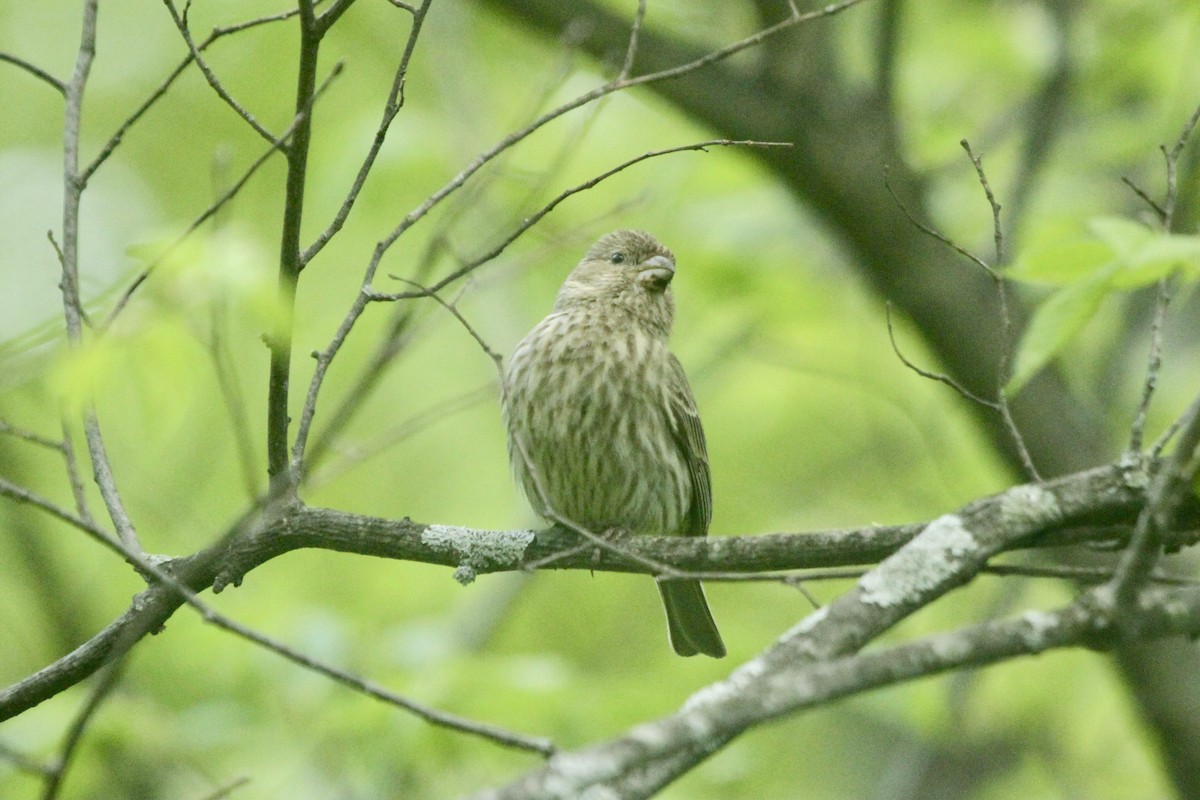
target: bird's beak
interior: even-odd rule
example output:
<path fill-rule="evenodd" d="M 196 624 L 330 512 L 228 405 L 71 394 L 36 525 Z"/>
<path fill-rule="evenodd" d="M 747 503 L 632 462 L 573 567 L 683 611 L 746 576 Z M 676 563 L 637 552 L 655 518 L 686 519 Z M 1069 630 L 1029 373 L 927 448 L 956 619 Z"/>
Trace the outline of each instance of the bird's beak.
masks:
<path fill-rule="evenodd" d="M 666 256 L 658 255 L 648 259 L 641 264 L 637 277 L 638 283 L 651 290 L 662 291 L 669 285 L 675 273 L 675 266 Z"/>

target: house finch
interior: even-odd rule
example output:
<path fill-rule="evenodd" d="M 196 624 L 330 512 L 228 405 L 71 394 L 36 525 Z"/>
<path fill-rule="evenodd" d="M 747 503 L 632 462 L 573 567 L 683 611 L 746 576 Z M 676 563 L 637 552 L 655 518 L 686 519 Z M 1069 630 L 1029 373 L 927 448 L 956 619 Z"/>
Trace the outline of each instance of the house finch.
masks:
<path fill-rule="evenodd" d="M 520 342 L 510 360 L 505 378 L 504 405 L 512 469 L 536 512 L 545 517 L 553 512 L 595 533 L 618 529 L 641 534 L 705 536 L 711 517 L 711 483 L 705 441 L 697 411 L 683 368 L 667 346 L 675 309 L 670 286 L 676 268 L 673 254 L 646 232 L 623 230 L 608 234 L 591 247 L 559 290 L 553 311 Z M 698 580 L 659 582 L 672 647 L 680 655 L 724 656 L 726 651 Z"/>

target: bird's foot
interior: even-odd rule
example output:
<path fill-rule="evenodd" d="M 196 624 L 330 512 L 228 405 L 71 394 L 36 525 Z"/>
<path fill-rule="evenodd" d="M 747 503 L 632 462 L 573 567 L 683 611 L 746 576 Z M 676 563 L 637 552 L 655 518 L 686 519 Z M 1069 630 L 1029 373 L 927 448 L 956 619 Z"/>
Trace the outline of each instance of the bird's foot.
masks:
<path fill-rule="evenodd" d="M 624 529 L 619 527 L 611 527 L 597 534 L 597 538 L 606 542 L 611 542 L 628 532 Z M 603 551 L 607 549 L 600 544 L 596 544 L 593 549 L 592 554 L 592 564 L 597 567 L 600 563 L 603 555 Z"/>

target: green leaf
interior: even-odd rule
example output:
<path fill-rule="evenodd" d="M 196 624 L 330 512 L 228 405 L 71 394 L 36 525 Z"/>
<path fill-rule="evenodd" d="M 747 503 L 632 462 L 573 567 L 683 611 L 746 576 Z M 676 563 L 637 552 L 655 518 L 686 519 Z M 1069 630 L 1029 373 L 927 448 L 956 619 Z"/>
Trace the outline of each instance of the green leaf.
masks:
<path fill-rule="evenodd" d="M 1033 375 L 1053 359 L 1096 313 L 1102 302 L 1112 291 L 1112 277 L 1121 266 L 1116 263 L 1111 263 L 1088 280 L 1075 283 L 1057 292 L 1037 308 L 1022 338 L 1016 357 L 1013 374 L 1006 387 L 1006 391 L 1013 395 L 1019 392 Z"/>
<path fill-rule="evenodd" d="M 1088 278 L 1113 260 L 1114 250 L 1103 242 L 1092 239 L 1075 239 L 1064 241 L 1057 241 L 1046 246 L 1034 248 L 1023 254 L 1005 273 L 1006 277 L 1028 283 L 1056 286 L 1066 286 Z"/>
<path fill-rule="evenodd" d="M 1200 277 L 1200 237 L 1193 235 L 1158 234 L 1137 246 L 1123 261 L 1122 269 L 1114 276 L 1113 287 L 1123 289 L 1136 288 L 1154 283 L 1180 269 L 1187 279 L 1194 280 Z"/>
<path fill-rule="evenodd" d="M 1097 238 L 1111 249 L 1117 259 L 1129 258 L 1132 254 L 1158 236 L 1154 231 L 1139 223 L 1121 217 L 1098 217 L 1088 221 L 1088 228 Z"/>

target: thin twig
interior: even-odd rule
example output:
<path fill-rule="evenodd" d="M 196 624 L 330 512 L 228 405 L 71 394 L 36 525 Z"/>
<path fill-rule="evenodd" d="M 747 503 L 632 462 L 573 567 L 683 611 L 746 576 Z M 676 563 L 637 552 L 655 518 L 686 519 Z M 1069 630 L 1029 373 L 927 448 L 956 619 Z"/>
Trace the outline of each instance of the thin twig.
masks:
<path fill-rule="evenodd" d="M 431 0 L 423 0 L 419 9 L 409 9 L 413 16 L 410 32 L 385 103 L 382 118 L 377 128 L 371 145 L 341 206 L 333 219 L 317 238 L 300 256 L 300 268 L 304 268 L 344 226 L 374 165 L 392 123 L 404 104 L 404 88 L 408 70 Z"/>
<path fill-rule="evenodd" d="M 81 196 L 84 186 L 80 179 L 79 156 L 81 121 L 84 92 L 95 51 L 98 0 L 85 0 L 80 42 L 74 71 L 67 88 L 64 119 L 63 158 L 64 184 L 62 246 L 58 251 L 62 268 L 61 289 L 68 341 L 73 348 L 81 347 L 83 318 L 78 276 L 79 215 Z M 94 408 L 89 404 L 83 415 L 83 425 L 94 477 L 120 540 L 134 552 L 141 552 L 140 543 L 117 489 Z"/>
<path fill-rule="evenodd" d="M 390 429 L 371 437 L 368 443 L 339 448 L 340 461 L 305 475 L 305 485 L 310 489 L 330 482 L 343 473 L 392 447 L 425 430 L 433 424 L 487 401 L 494 400 L 497 391 L 495 383 L 490 381 L 481 386 L 440 402 L 413 415 Z M 314 455 L 318 449 L 314 446 L 310 452 Z M 314 459 L 310 456 L 310 464 Z"/>
<path fill-rule="evenodd" d="M 47 238 L 49 243 L 54 251 L 63 274 L 62 281 L 67 284 L 66 288 L 60 284 L 60 290 L 69 293 L 81 323 L 89 328 L 93 327 L 92 322 L 82 302 L 78 284 L 78 275 L 66 271 L 66 257 L 54 234 L 53 230 L 47 230 Z M 83 188 L 80 184 L 79 191 Z"/>
<path fill-rule="evenodd" d="M 993 267 L 943 234 L 918 220 L 896 194 L 890 183 L 888 172 L 885 166 L 884 173 L 884 186 L 893 200 L 909 222 L 917 229 L 951 249 L 970 261 L 982 270 L 989 277 L 996 281 L 997 276 Z"/>
<path fill-rule="evenodd" d="M 1003 387 L 1007 383 L 1010 357 L 1012 323 L 1004 277 L 1000 271 L 943 234 L 917 220 L 892 189 L 886 169 L 883 176 L 885 187 L 908 221 L 919 230 L 962 256 L 981 269 L 992 281 L 996 288 L 1000 310 L 1002 329 L 1002 347 L 997 366 L 998 380 L 997 400 L 991 401 L 979 397 L 947 376 L 923 371 L 911 364 L 896 347 L 889 310 L 889 331 L 894 349 L 905 364 L 923 376 L 948 384 L 963 396 L 998 412 L 1028 475 L 1035 481 L 1042 480 L 1022 435 L 1012 416 L 1007 396 Z M 971 160 L 992 212 L 994 242 L 997 264 L 1001 262 L 1003 251 L 1003 236 L 1000 218 L 1000 209 L 982 166 L 982 160 L 973 153 L 967 140 L 963 139 L 960 143 Z"/>
<path fill-rule="evenodd" d="M 77 714 L 69 727 L 59 754 L 47 779 L 41 800 L 55 800 L 61 790 L 65 776 L 86 730 L 100 707 L 118 684 L 125 662 L 124 657 L 114 662 L 103 671 L 84 704 Z"/>
<path fill-rule="evenodd" d="M 208 350 L 218 386 L 232 430 L 244 489 L 248 498 L 253 499 L 260 495 L 258 474 L 247 408 L 240 381 L 238 380 L 230 349 L 221 331 L 226 321 L 223 307 L 219 305 L 214 310 Z"/>
<path fill-rule="evenodd" d="M 638 50 L 640 33 L 647 9 L 645 0 L 638 0 L 638 7 L 630 29 L 628 42 L 622 66 L 616 80 L 621 81 L 628 79 L 631 73 L 633 64 Z"/>
<path fill-rule="evenodd" d="M 1196 397 L 1179 419 L 1179 437 L 1172 455 L 1159 465 L 1147 491 L 1147 501 L 1139 516 L 1132 536 L 1110 584 L 1119 621 L 1136 626 L 1136 598 L 1139 590 L 1154 569 L 1162 550 L 1161 534 L 1171 529 L 1180 503 L 1193 492 L 1200 444 L 1200 396 Z"/>
<path fill-rule="evenodd" d="M 228 92 L 202 56 L 199 48 L 193 39 L 186 19 L 187 8 L 181 16 L 175 6 L 173 0 L 163 0 L 179 32 L 186 44 L 193 60 L 217 95 L 232 109 L 257 133 L 268 142 L 274 143 L 279 139 L 268 130 L 246 109 L 235 99 Z"/>
<path fill-rule="evenodd" d="M 1005 260 L 1003 231 L 1001 223 L 1001 207 L 994 195 L 982 164 L 982 157 L 975 154 L 967 140 L 963 139 L 960 143 L 973 166 L 992 212 L 996 268 L 989 271 L 996 290 L 1001 321 L 1001 345 L 996 367 L 998 384 L 997 399 L 998 409 L 1028 476 L 1035 481 L 1040 481 L 1041 477 L 1022 434 L 1013 417 L 1005 388 L 1011 376 L 1010 365 L 1013 336 L 1013 324 L 1008 295 L 1007 283 L 1000 269 Z"/>
<path fill-rule="evenodd" d="M 230 796 L 234 791 L 247 785 L 251 782 L 250 778 L 245 776 L 241 776 L 218 788 L 212 792 L 199 799 L 202 800 L 224 800 Z"/>
<path fill-rule="evenodd" d="M 0 494 L 35 506 L 87 533 L 132 564 L 144 575 L 171 588 L 208 623 L 272 651 L 306 668 L 324 675 L 366 694 L 411 712 L 433 724 L 481 736 L 507 746 L 549 755 L 555 751 L 553 744 L 541 737 L 528 737 L 441 711 L 391 692 L 369 681 L 306 656 L 215 611 L 176 577 L 125 544 L 109 536 L 102 530 L 86 523 L 55 504 L 0 477 Z"/>
<path fill-rule="evenodd" d="M 1151 341 L 1141 399 L 1131 427 L 1130 450 L 1135 453 L 1141 450 L 1149 408 L 1156 390 L 1162 363 L 1162 332 L 1172 291 L 1171 281 L 1166 277 L 1158 281 L 1155 308 L 1151 326 Z M 1200 121 L 1200 106 L 1196 107 L 1169 151 L 1165 146 L 1159 147 L 1165 159 L 1167 178 L 1166 195 L 1161 208 L 1145 197 L 1159 212 L 1164 231 L 1168 234 L 1172 233 L 1178 189 L 1177 184 L 1178 161 L 1192 133 Z M 1157 456 L 1165 442 L 1175 432 L 1174 428 L 1169 430 L 1155 447 L 1153 452 Z"/>
<path fill-rule="evenodd" d="M 1001 206 L 997 201 L 989 183 L 982 165 L 982 158 L 974 154 L 967 139 L 961 139 L 960 144 L 966 152 L 976 171 L 978 179 L 984 191 L 993 215 L 993 234 L 995 250 L 995 260 L 997 265 L 1004 264 L 1003 245 L 1003 236 L 1000 217 Z"/>
<path fill-rule="evenodd" d="M 380 242 L 368 271 L 372 276 L 379 260 L 403 234 L 418 221 L 423 218 L 447 197 L 463 186 L 471 176 L 502 153 L 522 141 L 547 124 L 576 109 L 608 95 L 630 88 L 667 80 L 697 70 L 747 49 L 798 24 L 822 17 L 832 16 L 858 4 L 864 0 L 844 0 L 801 15 L 792 4 L 789 17 L 756 33 L 680 65 L 644 75 L 611 81 L 582 94 L 539 117 L 524 127 L 509 134 L 469 163 L 462 171 L 405 216 L 395 228 Z M 429 288 L 440 290 L 445 284 L 440 283 Z"/>
<path fill-rule="evenodd" d="M 10 424 L 0 419 L 0 435 L 8 435 L 27 442 L 49 449 L 61 452 L 63 449 L 63 443 Z"/>
<path fill-rule="evenodd" d="M 1142 393 L 1130 430 L 1129 450 L 1133 453 L 1141 452 L 1143 446 L 1145 428 L 1151 403 L 1157 388 L 1162 362 L 1163 332 L 1167 309 L 1172 295 L 1170 282 L 1166 277 L 1158 280 L 1154 311 L 1151 323 L 1150 344 L 1145 377 L 1143 382 Z"/>
<path fill-rule="evenodd" d="M 1144 202 L 1145 202 L 1158 218 L 1160 222 L 1165 222 L 1166 216 L 1166 211 L 1142 189 L 1126 176 L 1122 176 L 1121 181 L 1129 188 Z"/>
<path fill-rule="evenodd" d="M 660 578 L 661 581 L 693 580 L 698 579 L 706 582 L 749 583 L 774 582 L 791 585 L 809 582 L 856 580 L 869 572 L 870 568 L 830 568 L 791 572 L 764 572 L 756 573 L 691 570 Z M 1014 564 L 988 564 L 981 569 L 981 573 L 1004 577 L 1022 577 L 1056 579 L 1101 583 L 1114 577 L 1114 569 L 1070 566 L 1049 566 Z M 1200 585 L 1200 579 L 1166 575 L 1155 572 L 1148 576 L 1148 582 L 1164 585 Z M 556 555 L 542 560 L 547 562 L 564 556 Z M 541 562 L 533 562 L 541 567 Z"/>
<path fill-rule="evenodd" d="M 1165 158 L 1167 171 L 1167 186 L 1166 195 L 1163 205 L 1163 218 L 1164 228 L 1170 233 L 1173 228 L 1175 211 L 1178 193 L 1177 183 L 1178 161 L 1192 133 L 1200 122 L 1200 105 L 1198 105 L 1184 126 L 1179 136 L 1170 150 L 1163 145 L 1160 149 Z"/>
<path fill-rule="evenodd" d="M 62 451 L 68 478 L 76 508 L 76 512 L 80 519 L 90 524 L 94 524 L 81 474 L 79 470 L 72 434 L 71 427 L 65 415 L 61 424 L 63 437 L 62 442 Z"/>
<path fill-rule="evenodd" d="M 758 141 L 717 139 L 647 152 L 629 159 L 590 179 L 563 191 L 536 212 L 526 218 L 500 243 L 482 255 L 471 259 L 450 274 L 428 287 L 428 291 L 437 292 L 499 256 L 509 245 L 534 226 L 564 201 L 576 194 L 589 190 L 605 180 L 643 161 L 675 153 L 691 151 L 707 152 L 710 147 L 744 146 L 751 147 L 792 147 L 792 142 L 764 142 Z M 372 299 L 386 301 L 425 297 L 423 291 L 395 293 L 375 293 Z"/>
<path fill-rule="evenodd" d="M 188 603 L 200 611 L 205 621 L 278 654 L 286 659 L 364 694 L 410 712 L 431 724 L 478 736 L 508 747 L 537 753 L 547 757 L 553 755 L 557 748 L 547 738 L 527 736 L 436 709 L 393 692 L 376 683 L 312 658 L 214 611 L 189 591 L 186 595 Z"/>
<path fill-rule="evenodd" d="M 67 91 L 67 84 L 39 67 L 17 56 L 0 51 L 0 61 L 11 63 L 49 85 L 65 98 Z"/>
<path fill-rule="evenodd" d="M 496 368 L 502 372 L 502 357 L 492 349 L 478 332 L 465 318 L 457 308 L 455 303 L 448 302 L 434 291 L 425 288 L 415 281 L 396 276 L 389 276 L 395 279 L 414 287 L 421 295 L 432 299 L 450 313 L 463 327 L 492 361 Z"/>
<path fill-rule="evenodd" d="M 109 549 L 125 557 L 127 554 L 120 541 L 115 538 L 92 521 L 86 520 L 36 493 L 0 477 L 0 495 L 8 497 L 19 502 L 27 503 L 42 510 L 82 531 Z"/>
<path fill-rule="evenodd" d="M 129 131 L 167 92 L 176 80 L 194 60 L 190 51 L 181 61 L 151 93 L 121 124 L 87 167 L 81 172 L 81 180 L 86 184 L 95 172 L 111 155 L 120 144 Z M 215 28 L 205 40 L 195 49 L 202 53 L 215 42 L 222 38 L 260 25 L 289 19 L 299 13 L 298 9 L 290 9 L 286 11 L 257 18 L 228 26 Z"/>
<path fill-rule="evenodd" d="M 301 123 L 311 111 L 311 105 L 342 72 L 343 62 L 338 62 L 315 92 L 308 107 L 296 115 L 278 139 L 273 141 L 251 164 L 234 183 L 217 198 L 143 268 L 117 300 L 104 321 L 102 329 L 107 329 L 124 309 L 132 297 L 158 267 L 199 228 L 232 201 L 258 170 L 275 152 L 284 150 L 287 142 Z"/>
<path fill-rule="evenodd" d="M 943 383 L 953 389 L 965 399 L 993 410 L 999 410 L 999 404 L 994 401 L 988 400 L 973 393 L 953 378 L 946 374 L 930 372 L 918 366 L 906 357 L 900 349 L 895 336 L 891 301 L 886 303 L 886 319 L 889 336 L 894 352 L 904 365 L 921 377 Z"/>
<path fill-rule="evenodd" d="M 0 759 L 7 762 L 22 771 L 35 775 L 48 778 L 52 773 L 51 767 L 1 741 L 0 742 Z"/>

